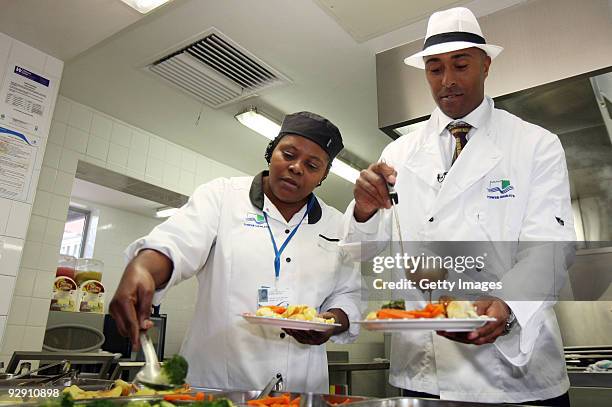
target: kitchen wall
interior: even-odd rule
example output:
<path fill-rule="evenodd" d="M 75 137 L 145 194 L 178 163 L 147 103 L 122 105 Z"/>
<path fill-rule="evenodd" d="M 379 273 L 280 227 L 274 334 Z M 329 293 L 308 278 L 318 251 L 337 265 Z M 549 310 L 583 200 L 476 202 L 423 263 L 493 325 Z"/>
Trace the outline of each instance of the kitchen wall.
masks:
<path fill-rule="evenodd" d="M 50 80 L 48 99 L 49 105 L 44 108 L 47 116 L 41 123 L 35 134 L 24 132 L 28 138 L 39 137 L 38 147 L 33 149 L 38 151 L 35 157 L 34 170 L 27 197 L 24 201 L 0 198 L 0 344 L 5 343 L 11 344 L 15 343 L 15 333 L 10 327 L 11 320 L 9 310 L 14 291 L 18 292 L 24 284 L 23 279 L 20 285 L 20 262 L 22 257 L 30 215 L 34 201 L 43 156 L 47 142 L 51 117 L 54 108 L 63 67 L 63 62 L 47 55 L 27 45 L 0 33 L 0 86 L 4 85 L 16 65 L 25 68 Z M 28 337 L 32 334 L 39 335 L 40 331 L 32 332 L 28 328 Z M 11 130 L 22 131 L 18 128 L 14 128 L 3 124 Z M 25 326 L 21 332 L 22 340 L 26 332 Z M 1 114 L 9 114 L 3 106 Z M 13 308 L 20 307 L 20 300 Z M 32 285 L 34 281 L 29 281 L 25 284 Z"/>
<path fill-rule="evenodd" d="M 22 258 L 15 283 L 15 295 L 12 300 L 5 331 L 5 340 L 0 351 L 0 361 L 7 361 L 15 350 L 41 350 L 55 270 L 77 165 L 80 160 L 186 195 L 191 195 L 196 186 L 220 176 L 242 176 L 246 174 L 161 138 L 88 107 L 59 95 L 49 133 L 48 143 L 41 166 L 40 177 L 32 207 L 32 216 L 28 224 L 28 211 L 14 216 L 26 222 L 23 226 L 25 241 Z M 177 306 L 179 300 L 169 298 L 168 302 Z"/>
<path fill-rule="evenodd" d="M 124 253 L 125 248 L 136 239 L 147 234 L 156 226 L 166 220 L 142 215 L 87 200 L 71 198 L 71 201 L 86 207 L 98 216 L 96 235 L 94 246 L 93 257 L 104 262 L 104 271 L 102 280 L 106 290 L 105 312 L 107 313 L 110 301 L 118 285 L 125 266 Z M 188 323 L 193 315 L 197 291 L 197 279 L 190 279 L 170 289 L 161 306 L 161 312 L 168 314 L 168 321 L 165 354 L 169 356 L 179 351 Z"/>

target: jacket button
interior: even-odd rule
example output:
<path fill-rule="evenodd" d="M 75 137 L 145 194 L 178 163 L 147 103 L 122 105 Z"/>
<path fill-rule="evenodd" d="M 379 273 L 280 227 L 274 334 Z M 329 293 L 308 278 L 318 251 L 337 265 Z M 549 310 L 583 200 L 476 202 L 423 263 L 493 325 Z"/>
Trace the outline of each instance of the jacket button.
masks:
<path fill-rule="evenodd" d="M 289 229 L 285 229 L 285 233 L 288 234 L 290 233 L 290 230 Z"/>
<path fill-rule="evenodd" d="M 286 335 L 283 331 L 282 333 L 279 334 L 281 335 L 279 335 L 281 339 L 283 339 L 287 336 Z"/>
<path fill-rule="evenodd" d="M 287 263 L 291 262 L 291 258 L 289 257 L 287 257 L 286 260 L 286 262 L 289 262 Z"/>
<path fill-rule="evenodd" d="M 428 218 L 430 219 L 427 221 L 432 222 L 434 221 L 434 217 L 430 217 L 432 218 Z"/>

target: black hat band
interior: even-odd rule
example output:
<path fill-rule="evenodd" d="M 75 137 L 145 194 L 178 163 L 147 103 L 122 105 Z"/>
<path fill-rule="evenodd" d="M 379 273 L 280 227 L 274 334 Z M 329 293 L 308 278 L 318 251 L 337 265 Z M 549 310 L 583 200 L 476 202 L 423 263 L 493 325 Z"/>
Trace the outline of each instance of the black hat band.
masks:
<path fill-rule="evenodd" d="M 485 39 L 480 35 L 468 32 L 448 32 L 430 36 L 424 43 L 423 50 L 431 46 L 443 43 L 460 41 L 463 42 L 469 42 L 479 44 L 486 44 Z"/>

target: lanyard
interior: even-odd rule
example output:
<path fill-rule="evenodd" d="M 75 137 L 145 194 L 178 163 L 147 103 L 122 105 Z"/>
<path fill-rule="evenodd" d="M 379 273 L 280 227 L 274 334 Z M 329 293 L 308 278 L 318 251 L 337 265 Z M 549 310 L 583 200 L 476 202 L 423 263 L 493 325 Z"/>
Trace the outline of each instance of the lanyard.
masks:
<path fill-rule="evenodd" d="M 273 234 L 269 225 L 268 220 L 267 213 L 263 211 L 264 216 L 268 229 L 274 250 L 275 254 L 274 265 L 275 273 L 275 277 L 278 282 L 280 275 L 280 258 L 282 253 L 288 244 L 295 234 L 305 218 L 309 213 L 314 203 L 315 197 L 311 196 L 308 203 L 306 211 L 304 215 L 298 224 L 291 232 L 281 246 L 279 250 L 276 244 Z"/>

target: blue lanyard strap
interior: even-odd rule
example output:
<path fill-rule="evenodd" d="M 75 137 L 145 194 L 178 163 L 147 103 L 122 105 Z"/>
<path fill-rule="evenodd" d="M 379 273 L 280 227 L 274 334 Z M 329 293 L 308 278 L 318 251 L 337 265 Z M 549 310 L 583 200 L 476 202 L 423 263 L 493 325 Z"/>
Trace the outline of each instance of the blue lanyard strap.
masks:
<path fill-rule="evenodd" d="M 279 251 L 277 246 L 271 229 L 268 220 L 267 213 L 263 211 L 264 216 L 274 250 L 275 254 L 274 264 L 275 274 L 275 278 L 278 280 L 280 276 L 280 263 L 281 255 L 288 244 L 295 234 L 306 217 L 309 213 L 313 205 L 315 200 L 314 195 L 310 196 L 306 211 L 302 218 L 298 224 L 291 232 L 281 246 Z"/>

